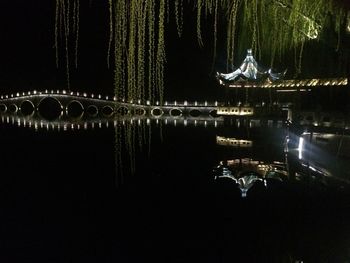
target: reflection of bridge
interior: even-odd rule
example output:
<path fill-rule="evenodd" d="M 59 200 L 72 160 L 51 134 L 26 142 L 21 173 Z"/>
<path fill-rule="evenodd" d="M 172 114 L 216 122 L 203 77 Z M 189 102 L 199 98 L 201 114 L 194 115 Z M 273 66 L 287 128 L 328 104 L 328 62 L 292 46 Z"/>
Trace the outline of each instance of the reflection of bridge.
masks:
<path fill-rule="evenodd" d="M 179 117 L 183 115 L 189 115 L 194 117 L 203 116 L 214 116 L 218 105 L 217 101 L 213 103 L 203 102 L 195 102 L 191 103 L 186 101 L 179 103 L 175 102 L 171 103 L 165 102 L 164 105 L 150 105 L 150 103 L 142 104 L 140 101 L 136 102 L 131 101 L 129 102 L 118 101 L 114 98 L 98 96 L 91 94 L 89 95 L 85 93 L 60 91 L 47 91 L 43 92 L 31 91 L 33 92 L 10 94 L 12 95 L 2 95 L 0 101 L 0 112 L 19 113 L 25 116 L 32 115 L 36 110 L 40 112 L 40 108 L 45 108 L 45 104 L 50 104 L 50 108 L 56 108 L 60 113 L 57 117 L 65 115 L 76 117 L 82 117 L 85 113 L 85 116 L 92 117 L 98 116 L 107 117 L 113 116 L 114 114 L 123 115 L 131 114 L 141 116 L 149 116 L 158 117 L 165 115 L 175 117 Z"/>
<path fill-rule="evenodd" d="M 55 130 L 59 131 L 76 130 L 98 129 L 121 126 L 135 126 L 148 125 L 163 126 L 185 127 L 189 126 L 196 127 L 215 127 L 213 128 L 224 126 L 223 118 L 213 118 L 209 116 L 199 117 L 183 117 L 185 116 L 175 117 L 164 116 L 158 117 L 132 116 L 121 116 L 117 118 L 91 118 L 87 119 L 85 118 L 77 119 L 61 118 L 54 120 L 45 120 L 36 114 L 32 116 L 21 116 L 13 114 L 5 114 L 7 113 L 1 115 L 0 119 L 0 123 L 14 125 L 20 127 L 38 130 L 42 129 L 45 130 Z"/>

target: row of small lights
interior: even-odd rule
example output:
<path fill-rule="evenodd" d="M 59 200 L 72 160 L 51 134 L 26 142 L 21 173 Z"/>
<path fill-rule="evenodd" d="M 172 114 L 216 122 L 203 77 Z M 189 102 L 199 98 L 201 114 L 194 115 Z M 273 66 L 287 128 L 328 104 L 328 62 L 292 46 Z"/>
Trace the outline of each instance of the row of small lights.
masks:
<path fill-rule="evenodd" d="M 348 84 L 348 79 L 346 78 L 341 78 L 339 79 L 320 79 L 300 80 L 301 81 L 295 80 L 286 80 L 279 83 L 272 83 L 257 85 L 242 85 L 232 84 L 228 86 L 230 87 L 234 87 L 238 88 L 242 87 L 253 88 L 259 87 L 264 88 L 272 88 L 276 87 L 278 88 L 283 87 L 287 87 L 318 86 L 344 86 Z M 225 84 L 222 81 L 221 84 Z"/>
<path fill-rule="evenodd" d="M 13 117 L 10 118 L 9 116 L 6 117 L 2 116 L 2 122 L 5 123 L 17 124 L 18 127 L 24 126 L 22 127 L 35 128 L 35 130 L 42 129 L 46 128 L 46 130 L 51 130 L 49 129 L 56 130 L 54 129 L 60 130 L 61 128 L 65 131 L 69 130 L 78 130 L 82 129 L 87 130 L 89 127 L 89 123 L 85 122 L 82 124 L 67 123 L 61 124 L 49 123 L 42 121 L 32 121 L 17 119 L 17 120 Z M 124 127 L 128 123 L 132 125 L 136 124 L 141 127 L 141 119 L 132 119 L 128 121 L 124 120 L 120 122 Z M 103 128 L 103 123 L 107 129 L 110 125 L 110 122 L 92 122 L 90 126 L 93 129 L 97 127 L 99 128 Z M 171 121 L 165 118 L 164 123 L 165 125 L 172 124 L 176 126 L 181 122 L 175 119 Z M 196 127 L 199 124 L 203 124 L 206 128 L 208 124 L 213 122 L 205 120 L 201 122 L 196 119 L 193 123 Z M 188 120 L 184 119 L 182 123 L 184 126 L 188 126 Z M 151 124 L 151 120 L 147 118 L 146 123 L 148 126 Z M 113 124 L 114 128 L 118 126 L 118 121 L 114 121 Z M 218 127 L 218 121 L 214 120 L 214 127 Z M 156 119 L 157 126 L 160 122 L 160 120 Z"/>
<path fill-rule="evenodd" d="M 15 94 L 5 95 L 1 95 L 0 97 L 1 99 L 16 98 L 25 96 L 40 95 L 54 94 L 61 95 L 68 95 L 81 97 L 88 98 L 102 99 L 102 95 L 98 94 L 96 97 L 93 93 L 89 97 L 87 93 L 73 92 L 68 92 L 65 90 L 59 91 L 61 90 L 53 91 L 55 90 L 48 91 L 50 90 L 46 90 L 43 92 L 39 92 L 35 90 L 33 91 L 24 92 L 20 93 L 18 92 Z M 165 101 L 164 106 L 170 105 L 181 105 L 176 101 L 172 104 Z M 105 100 L 112 100 L 109 96 L 105 96 Z M 149 100 L 147 100 L 146 103 L 147 106 L 150 106 L 151 104 Z M 187 101 L 184 101 L 184 106 L 188 106 L 189 105 Z M 200 105 L 196 100 L 194 103 L 195 107 L 196 106 Z M 204 101 L 204 106 L 208 106 L 208 101 Z M 137 104 L 141 104 L 141 99 L 137 100 Z M 130 100 L 129 104 L 134 104 L 134 100 Z M 117 99 L 114 95 L 113 100 L 113 101 L 117 101 Z M 155 101 L 157 106 L 160 104 L 159 101 Z M 215 102 L 215 106 L 218 106 L 218 102 L 216 100 Z M 125 99 L 120 100 L 124 103 L 125 103 Z"/>
<path fill-rule="evenodd" d="M 88 98 L 95 98 L 102 99 L 102 95 L 98 94 L 96 97 L 93 93 L 89 97 L 87 93 L 73 92 L 74 91 L 69 92 L 65 90 L 59 91 L 61 90 L 55 90 L 57 91 L 51 90 L 46 90 L 43 92 L 34 90 L 34 91 L 23 92 L 21 93 L 17 92 L 16 94 L 5 95 L 1 95 L 0 98 L 3 99 L 21 97 L 23 96 L 40 95 L 54 94 L 59 95 L 68 95 Z M 105 96 L 106 101 L 107 100 L 111 100 L 109 96 Z M 114 102 L 115 101 L 117 100 L 116 97 L 113 97 Z"/>

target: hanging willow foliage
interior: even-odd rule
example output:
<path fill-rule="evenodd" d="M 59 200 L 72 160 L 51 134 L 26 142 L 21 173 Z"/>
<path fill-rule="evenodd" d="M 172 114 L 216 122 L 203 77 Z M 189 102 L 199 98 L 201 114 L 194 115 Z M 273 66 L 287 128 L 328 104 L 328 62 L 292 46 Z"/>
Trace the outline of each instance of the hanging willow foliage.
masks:
<path fill-rule="evenodd" d="M 157 97 L 160 102 L 163 102 L 164 77 L 165 51 L 165 27 L 166 17 L 169 11 L 169 5 L 170 1 L 162 0 L 109 0 L 109 5 L 113 19 L 110 20 L 110 42 L 114 41 L 115 86 L 115 94 L 118 99 L 124 99 L 127 101 L 144 101 L 148 100 L 154 103 Z M 110 52 L 108 52 L 108 62 L 109 60 Z"/>
<path fill-rule="evenodd" d="M 114 66 L 114 78 L 115 94 L 117 98 L 129 101 L 148 100 L 153 103 L 157 100 L 162 102 L 164 94 L 164 68 L 166 60 L 165 45 L 165 27 L 173 7 L 178 35 L 182 36 L 183 26 L 183 9 L 193 4 L 196 9 L 196 31 L 199 45 L 203 46 L 202 24 L 204 19 L 210 15 L 214 17 L 213 31 L 214 37 L 214 45 L 213 57 L 215 62 L 219 18 L 221 26 L 226 23 L 226 55 L 228 68 L 232 68 L 236 54 L 244 54 L 247 48 L 252 48 L 255 54 L 259 56 L 269 56 L 271 66 L 283 57 L 287 51 L 294 51 L 296 60 L 296 73 L 300 73 L 303 50 L 306 41 L 320 39 L 323 30 L 330 24 L 328 17 L 332 17 L 334 30 L 340 35 L 347 13 L 332 1 L 328 0 L 200 0 L 190 1 L 185 5 L 182 0 L 107 0 L 109 16 L 109 31 L 110 35 L 107 48 L 107 67 Z M 70 46 L 74 45 L 74 63 L 77 68 L 79 33 L 80 0 L 56 0 L 55 33 L 56 65 L 59 66 L 59 49 L 63 49 L 65 54 L 65 66 L 67 78 L 68 89 L 70 84 Z"/>
<path fill-rule="evenodd" d="M 67 85 L 68 91 L 70 88 L 70 45 L 70 41 L 74 42 L 74 64 L 76 68 L 78 64 L 78 55 L 79 33 L 80 7 L 80 0 L 56 0 L 55 29 L 55 43 L 56 63 L 56 67 L 59 68 L 59 55 L 60 43 L 65 52 L 65 65 L 66 73 Z"/>
<path fill-rule="evenodd" d="M 235 44 L 238 45 L 238 54 L 244 54 L 247 48 L 252 48 L 254 53 L 261 57 L 262 55 L 270 57 L 271 67 L 277 59 L 281 60 L 283 56 L 286 52 L 295 50 L 296 58 L 297 62 L 295 63 L 296 73 L 300 72 L 302 55 L 305 42 L 311 40 L 319 40 L 323 30 L 329 26 L 329 16 L 334 19 L 333 27 L 340 37 L 341 27 L 346 18 L 346 12 L 334 2 L 329 0 L 216 0 L 196 0 L 197 14 L 197 34 L 198 42 L 202 45 L 203 41 L 201 31 L 201 13 L 214 13 L 214 38 L 216 42 L 216 27 L 218 18 L 217 11 L 212 11 L 218 9 L 227 25 L 227 66 L 232 68 L 235 54 Z"/>

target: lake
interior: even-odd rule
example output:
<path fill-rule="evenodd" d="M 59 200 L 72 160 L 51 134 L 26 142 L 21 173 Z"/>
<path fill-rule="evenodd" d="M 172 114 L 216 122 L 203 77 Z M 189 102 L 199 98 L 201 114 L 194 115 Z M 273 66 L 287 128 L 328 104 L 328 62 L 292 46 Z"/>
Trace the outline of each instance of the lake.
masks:
<path fill-rule="evenodd" d="M 30 125 L 13 117 L 2 117 L 0 132 L 2 169 L 1 182 L 1 262 L 145 262 L 151 260 L 155 262 L 345 262 L 350 259 L 349 166 L 347 148 L 339 149 L 339 137 L 329 139 L 325 133 L 310 132 L 275 121 L 265 125 L 259 122 L 240 119 L 231 119 L 220 122 L 186 122 L 182 119 L 120 120 L 82 125 L 66 124 L 60 128 L 45 124 Z M 285 165 L 287 159 L 290 175 L 257 180 L 243 198 L 235 178 L 215 176 L 225 164 L 230 169 L 239 163 L 241 169 L 258 165 Z M 347 147 L 347 136 L 343 135 L 342 147 Z M 304 140 L 301 148 L 300 137 Z"/>

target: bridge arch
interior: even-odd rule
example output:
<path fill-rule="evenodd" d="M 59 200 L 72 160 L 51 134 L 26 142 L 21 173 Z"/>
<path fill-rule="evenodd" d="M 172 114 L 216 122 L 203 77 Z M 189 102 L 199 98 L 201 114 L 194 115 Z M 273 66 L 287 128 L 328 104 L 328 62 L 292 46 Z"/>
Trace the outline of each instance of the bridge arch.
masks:
<path fill-rule="evenodd" d="M 14 104 L 10 104 L 8 107 L 8 111 L 12 113 L 17 113 L 19 108 L 18 107 L 17 105 L 13 103 Z"/>
<path fill-rule="evenodd" d="M 213 117 L 214 118 L 220 116 L 217 114 L 217 110 L 215 109 L 214 109 L 209 112 L 209 116 Z"/>
<path fill-rule="evenodd" d="M 151 111 L 151 115 L 155 117 L 159 117 L 163 115 L 164 113 L 164 112 L 161 108 L 156 107 L 155 109 L 154 107 Z"/>
<path fill-rule="evenodd" d="M 82 117 L 84 113 L 84 107 L 80 101 L 76 100 L 73 100 L 69 102 L 66 107 L 66 112 L 67 116 L 75 118 L 79 118 L 78 119 Z"/>
<path fill-rule="evenodd" d="M 48 120 L 53 120 L 59 118 L 63 113 L 63 107 L 60 101 L 57 99 L 53 97 L 49 96 L 42 98 L 39 102 L 37 106 L 37 110 L 40 116 Z"/>
<path fill-rule="evenodd" d="M 169 111 L 170 116 L 175 117 L 181 117 L 183 112 L 182 111 L 180 108 L 174 108 Z"/>
<path fill-rule="evenodd" d="M 95 117 L 97 116 L 99 111 L 98 110 L 97 106 L 93 105 L 89 105 L 86 109 L 86 111 L 85 111 L 87 115 L 91 117 Z"/>
<path fill-rule="evenodd" d="M 117 114 L 123 116 L 128 115 L 129 113 L 129 109 L 125 106 L 120 106 L 116 111 Z"/>
<path fill-rule="evenodd" d="M 189 115 L 192 117 L 198 117 L 202 115 L 202 112 L 200 110 L 196 109 L 193 109 L 189 111 Z"/>
<path fill-rule="evenodd" d="M 146 110 L 145 109 L 140 107 L 141 108 L 135 108 L 134 110 L 134 114 L 139 115 L 137 116 L 142 116 L 146 115 Z"/>
<path fill-rule="evenodd" d="M 6 105 L 2 103 L 1 105 L 0 103 L 0 112 L 5 113 L 7 110 L 7 106 Z"/>
<path fill-rule="evenodd" d="M 103 107 L 101 111 L 103 116 L 109 117 L 113 115 L 114 114 L 114 110 L 111 106 L 107 105 Z"/>
<path fill-rule="evenodd" d="M 23 115 L 26 116 L 30 116 L 34 114 L 35 110 L 35 106 L 33 102 L 29 100 L 25 100 L 21 103 L 20 108 L 20 110 Z"/>

